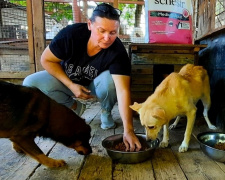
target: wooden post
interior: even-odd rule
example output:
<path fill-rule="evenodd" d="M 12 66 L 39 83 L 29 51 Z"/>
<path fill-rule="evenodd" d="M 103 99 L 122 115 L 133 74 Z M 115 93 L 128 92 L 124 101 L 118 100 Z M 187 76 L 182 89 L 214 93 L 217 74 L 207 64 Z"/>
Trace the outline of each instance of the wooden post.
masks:
<path fill-rule="evenodd" d="M 32 17 L 33 23 L 33 32 L 34 40 L 33 38 L 34 46 L 34 51 L 35 59 L 36 71 L 44 70 L 40 62 L 41 55 L 44 50 L 46 46 L 45 37 L 45 25 L 44 6 L 44 0 L 30 0 L 32 3 L 32 7 L 33 19 Z"/>
<path fill-rule="evenodd" d="M 74 23 L 82 22 L 81 21 L 81 19 L 80 10 L 77 4 L 77 0 L 73 0 L 72 6 L 73 10 L 72 8 L 73 14 L 73 19 Z"/>
<path fill-rule="evenodd" d="M 113 6 L 114 8 L 118 8 L 118 3 L 119 5 L 118 0 L 114 0 L 113 2 Z"/>
<path fill-rule="evenodd" d="M 28 33 L 28 49 L 30 65 L 30 73 L 34 73 L 35 71 L 35 60 L 34 47 L 34 43 L 33 28 L 32 7 L 32 1 L 30 0 L 25 1 L 27 2 L 27 17 Z"/>
<path fill-rule="evenodd" d="M 87 0 L 83 0 L 83 10 L 84 14 L 85 18 L 84 16 L 85 20 L 86 22 L 88 18 L 89 18 L 88 15 L 88 7 Z"/>

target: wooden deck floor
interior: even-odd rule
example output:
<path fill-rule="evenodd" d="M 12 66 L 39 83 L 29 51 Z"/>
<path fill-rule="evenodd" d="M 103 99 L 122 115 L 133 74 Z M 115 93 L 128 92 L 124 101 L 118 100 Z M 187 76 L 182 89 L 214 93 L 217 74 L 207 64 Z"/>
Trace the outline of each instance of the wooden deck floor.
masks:
<path fill-rule="evenodd" d="M 47 180 L 77 180 L 75 179 L 84 180 L 155 180 L 174 179 L 181 180 L 185 179 L 196 180 L 208 179 L 223 180 L 225 179 L 225 164 L 216 162 L 210 159 L 200 150 L 199 145 L 194 136 L 203 130 L 198 121 L 196 121 L 194 130 L 188 152 L 184 153 L 179 153 L 178 150 L 184 135 L 184 127 L 179 128 L 170 132 L 170 147 L 163 149 L 157 148 L 152 159 L 138 164 L 118 164 L 111 161 L 106 152 L 101 145 L 101 141 L 106 137 L 113 134 L 123 133 L 122 122 L 119 115 L 117 106 L 116 105 L 113 111 L 113 117 L 119 126 L 114 130 L 102 130 L 100 127 L 100 107 L 99 103 L 91 103 L 83 115 L 83 116 L 92 128 L 92 135 L 91 144 L 94 152 L 88 156 L 83 156 L 78 154 L 74 151 L 60 144 L 47 139 L 44 140 L 37 138 L 36 142 L 45 153 L 54 158 L 66 160 L 68 166 L 61 168 L 51 169 L 39 164 L 34 160 L 27 156 L 18 154 L 11 148 L 11 142 L 7 139 L 0 139 L 0 180 L 32 180 L 36 179 Z M 143 127 L 141 127 L 138 117 L 134 118 L 135 132 L 139 133 L 143 132 Z"/>

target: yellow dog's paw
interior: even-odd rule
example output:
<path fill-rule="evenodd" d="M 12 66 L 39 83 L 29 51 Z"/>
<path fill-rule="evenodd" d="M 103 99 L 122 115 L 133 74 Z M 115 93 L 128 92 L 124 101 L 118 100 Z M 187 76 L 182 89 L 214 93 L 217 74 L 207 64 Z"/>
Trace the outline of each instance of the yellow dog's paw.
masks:
<path fill-rule="evenodd" d="M 161 141 L 159 147 L 164 148 L 168 147 L 168 143 L 169 145 L 168 141 L 166 142 L 162 141 L 162 143 Z"/>
<path fill-rule="evenodd" d="M 213 125 L 209 125 L 209 129 L 214 130 L 218 129 L 217 128 L 217 127 Z"/>
<path fill-rule="evenodd" d="M 179 148 L 179 152 L 186 152 L 188 149 L 188 145 L 184 143 L 183 142 Z"/>

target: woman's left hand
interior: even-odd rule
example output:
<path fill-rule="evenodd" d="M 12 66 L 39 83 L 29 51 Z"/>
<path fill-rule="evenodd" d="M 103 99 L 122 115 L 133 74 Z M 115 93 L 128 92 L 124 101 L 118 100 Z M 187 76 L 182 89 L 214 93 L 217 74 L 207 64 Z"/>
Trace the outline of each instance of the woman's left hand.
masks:
<path fill-rule="evenodd" d="M 138 151 L 141 149 L 141 144 L 139 140 L 133 131 L 128 131 L 130 132 L 124 133 L 123 138 L 124 143 L 126 147 L 126 151 L 131 151 L 129 152 Z"/>

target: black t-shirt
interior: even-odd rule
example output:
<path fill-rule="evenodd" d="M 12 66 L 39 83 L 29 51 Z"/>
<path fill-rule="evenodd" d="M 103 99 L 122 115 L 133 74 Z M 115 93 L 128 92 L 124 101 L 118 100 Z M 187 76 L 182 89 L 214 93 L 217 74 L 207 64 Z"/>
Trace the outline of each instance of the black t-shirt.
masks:
<path fill-rule="evenodd" d="M 69 25 L 60 31 L 56 36 L 50 43 L 49 47 L 52 53 L 58 58 L 62 60 L 61 64 L 68 77 L 74 82 L 80 84 L 85 85 L 89 85 L 92 80 L 96 77 L 102 72 L 106 70 L 109 70 L 111 74 L 126 75 L 130 76 L 131 70 L 131 63 L 125 48 L 119 38 L 116 38 L 115 42 L 107 49 L 103 49 L 95 55 L 90 57 L 87 53 L 87 45 L 91 32 L 89 31 L 86 23 L 76 23 L 78 24 Z"/>

